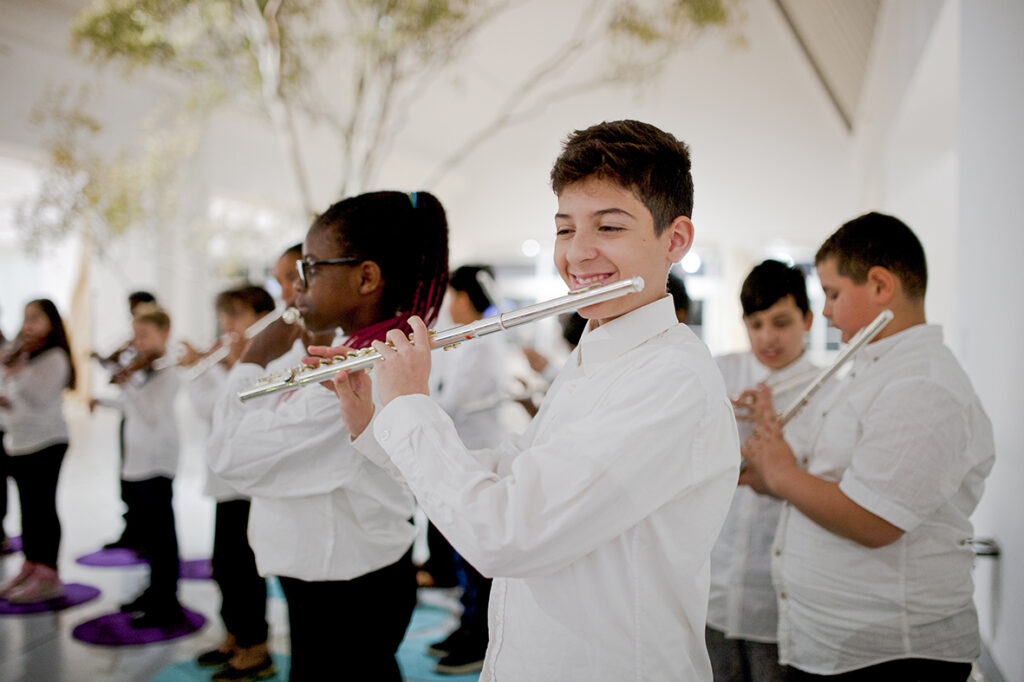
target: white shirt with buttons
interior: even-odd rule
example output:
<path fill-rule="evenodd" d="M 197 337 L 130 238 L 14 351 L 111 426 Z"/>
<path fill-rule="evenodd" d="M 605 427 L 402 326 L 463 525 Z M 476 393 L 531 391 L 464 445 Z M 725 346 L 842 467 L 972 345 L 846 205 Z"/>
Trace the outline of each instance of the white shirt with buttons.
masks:
<path fill-rule="evenodd" d="M 837 674 L 896 659 L 923 658 L 967 663 L 981 653 L 977 615 L 973 602 L 971 526 L 970 519 L 994 460 L 993 429 L 967 376 L 943 341 L 940 326 L 919 325 L 867 346 L 854 358 L 851 371 L 816 404 L 817 425 L 807 471 L 826 480 L 839 482 L 841 491 L 857 504 L 906 532 L 897 542 L 873 550 L 827 531 L 788 505 L 780 522 L 773 568 L 780 605 L 779 643 L 780 661 L 814 674 Z"/>
<path fill-rule="evenodd" d="M 756 493 L 750 487 L 740 486 L 735 493 L 730 510 L 711 555 L 711 582 L 707 624 L 729 638 L 771 643 L 776 642 L 778 622 L 776 595 L 772 582 L 770 556 L 783 503 L 776 498 Z M 743 391 L 763 382 L 778 386 L 796 383 L 780 392 L 773 393 L 774 403 L 780 408 L 787 406 L 814 377 L 816 367 L 804 354 L 785 368 L 774 371 L 760 363 L 751 351 L 716 357 L 730 397 L 735 398 Z M 806 409 L 785 426 L 786 440 L 799 456 L 806 456 L 809 424 L 815 417 Z M 750 435 L 752 424 L 748 421 L 738 421 L 741 444 Z"/>
<path fill-rule="evenodd" d="M 735 422 L 720 375 L 706 348 L 687 327 L 676 322 L 671 298 L 666 297 L 587 332 L 554 383 L 526 432 L 492 449 L 466 450 L 448 417 L 428 396 L 412 395 L 394 399 L 355 442 L 361 451 L 406 480 L 429 516 L 460 553 L 484 574 L 494 578 L 489 610 L 490 639 L 481 680 L 619 681 L 624 680 L 712 680 L 704 639 L 710 552 L 735 489 L 739 457 Z"/>
<path fill-rule="evenodd" d="M 297 347 L 264 369 L 254 364 L 239 363 L 230 371 L 225 392 L 217 404 L 207 448 L 211 469 L 229 485 L 252 499 L 248 534 L 260 574 L 286 576 L 308 581 L 348 580 L 392 564 L 410 549 L 415 533 L 411 520 L 415 508 L 408 488 L 354 450 L 340 417 L 336 395 L 315 385 L 240 402 L 236 393 L 253 385 L 258 377 L 296 363 L 305 353 L 300 341 Z"/>

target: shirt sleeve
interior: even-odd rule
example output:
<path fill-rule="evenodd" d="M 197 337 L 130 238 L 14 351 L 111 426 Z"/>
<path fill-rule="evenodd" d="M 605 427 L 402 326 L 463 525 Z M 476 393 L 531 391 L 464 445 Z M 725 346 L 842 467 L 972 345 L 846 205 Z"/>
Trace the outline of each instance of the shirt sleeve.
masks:
<path fill-rule="evenodd" d="M 357 475 L 364 459 L 354 453 L 339 413 L 336 396 L 320 387 L 313 387 L 255 399 L 243 403 L 236 397 L 239 391 L 251 386 L 265 371 L 256 364 L 239 364 L 230 372 L 225 391 L 214 410 L 213 425 L 207 448 L 211 470 L 234 488 L 247 496 L 277 498 L 293 498 L 329 493 L 351 482 Z"/>
<path fill-rule="evenodd" d="M 37 408 L 59 399 L 68 382 L 70 367 L 67 355 L 62 349 L 53 348 L 37 356 L 20 372 L 7 380 L 5 389 L 12 403 L 18 402 L 29 408 Z"/>
<path fill-rule="evenodd" d="M 706 463 L 696 453 L 709 450 L 703 440 L 720 434 L 704 427 L 708 418 L 707 393 L 692 372 L 679 377 L 661 376 L 652 381 L 630 381 L 627 389 L 610 393 L 602 408 L 565 422 L 541 443 L 515 450 L 506 440 L 507 452 L 468 451 L 458 437 L 450 419 L 428 396 L 414 395 L 397 398 L 382 410 L 373 424 L 375 436 L 400 471 L 430 518 L 465 558 L 485 575 L 516 577 L 554 572 L 613 539 L 705 478 Z M 723 405 L 717 423 L 730 425 Z"/>
<path fill-rule="evenodd" d="M 893 383 L 886 387 L 872 403 L 862 422 L 862 431 L 854 448 L 852 462 L 840 481 L 840 490 L 857 504 L 905 531 L 911 531 L 955 495 L 972 465 L 965 455 L 969 429 L 966 410 L 948 389 L 926 379 L 912 379 Z"/>

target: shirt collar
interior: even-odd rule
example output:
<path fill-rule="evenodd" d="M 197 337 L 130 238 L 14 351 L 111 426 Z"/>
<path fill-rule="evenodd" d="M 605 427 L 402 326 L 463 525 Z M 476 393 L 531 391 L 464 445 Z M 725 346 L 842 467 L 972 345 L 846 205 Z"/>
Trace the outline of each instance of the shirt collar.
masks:
<path fill-rule="evenodd" d="M 923 347 L 942 343 L 943 338 L 941 325 L 917 324 L 890 336 L 867 345 L 862 351 L 857 353 L 853 360 L 853 367 L 857 367 L 878 361 L 882 356 L 890 354 L 898 355 L 908 350 L 915 351 Z"/>
<path fill-rule="evenodd" d="M 594 329 L 587 325 L 575 352 L 576 364 L 589 375 L 592 368 L 614 359 L 651 338 L 679 324 L 676 315 L 672 297 L 667 295 L 605 323 Z"/>

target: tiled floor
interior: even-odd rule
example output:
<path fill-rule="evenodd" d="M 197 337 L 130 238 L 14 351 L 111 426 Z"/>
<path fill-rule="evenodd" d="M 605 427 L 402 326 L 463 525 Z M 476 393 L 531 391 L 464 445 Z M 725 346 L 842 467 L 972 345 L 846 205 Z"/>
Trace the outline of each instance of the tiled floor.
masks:
<path fill-rule="evenodd" d="M 99 599 L 62 612 L 25 616 L 0 616 L 0 680 L 34 682 L 102 680 L 116 681 L 209 679 L 189 672 L 188 660 L 219 643 L 224 635 L 217 613 L 220 595 L 213 581 L 182 580 L 178 586 L 182 604 L 207 616 L 208 624 L 196 634 L 174 641 L 144 646 L 114 648 L 86 645 L 72 639 L 71 630 L 79 623 L 113 611 L 145 586 L 148 567 L 94 568 L 79 565 L 73 560 L 116 538 L 121 528 L 118 486 L 117 414 L 99 410 L 90 417 L 82 407 L 67 405 L 72 444 L 61 472 L 58 503 L 63 530 L 59 569 L 64 580 L 96 586 L 103 591 Z M 182 559 L 208 558 L 212 544 L 213 502 L 201 495 L 203 476 L 202 455 L 203 429 L 186 404 L 180 404 L 178 418 L 182 428 L 182 455 L 173 493 Z M 457 682 L 476 679 L 472 676 L 441 678 L 430 674 L 430 663 L 421 652 L 426 644 L 445 634 L 451 621 L 450 613 L 420 608 L 403 649 L 402 665 L 408 680 L 447 679 Z M 288 651 L 287 613 L 283 599 L 269 599 L 272 651 L 285 655 Z M 11 484 L 6 529 L 15 536 L 20 526 L 16 491 Z M 23 558 L 20 553 L 0 558 L 0 582 L 19 570 Z"/>

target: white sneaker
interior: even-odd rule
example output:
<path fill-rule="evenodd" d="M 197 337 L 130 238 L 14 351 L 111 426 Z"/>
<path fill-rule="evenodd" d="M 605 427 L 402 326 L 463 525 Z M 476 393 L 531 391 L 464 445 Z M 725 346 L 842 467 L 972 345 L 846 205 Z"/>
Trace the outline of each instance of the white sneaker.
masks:
<path fill-rule="evenodd" d="M 0 598 L 6 599 L 15 589 L 26 581 L 33 573 L 37 565 L 32 562 L 25 560 L 20 571 L 16 576 L 5 584 L 0 590 Z"/>
<path fill-rule="evenodd" d="M 11 590 L 5 597 L 12 603 L 30 603 L 50 600 L 63 596 L 65 592 L 64 585 L 60 580 L 55 569 L 41 564 L 36 564 L 36 567 L 28 579 Z"/>

